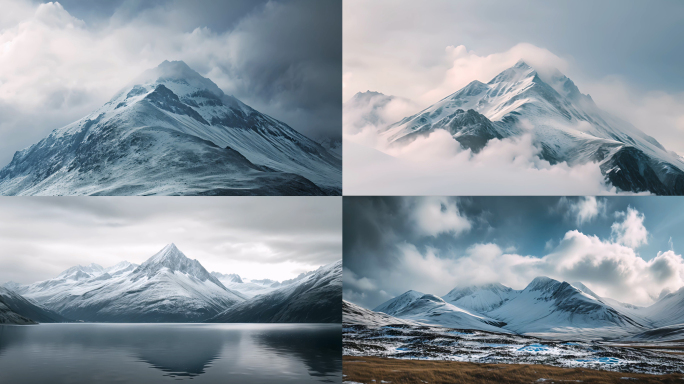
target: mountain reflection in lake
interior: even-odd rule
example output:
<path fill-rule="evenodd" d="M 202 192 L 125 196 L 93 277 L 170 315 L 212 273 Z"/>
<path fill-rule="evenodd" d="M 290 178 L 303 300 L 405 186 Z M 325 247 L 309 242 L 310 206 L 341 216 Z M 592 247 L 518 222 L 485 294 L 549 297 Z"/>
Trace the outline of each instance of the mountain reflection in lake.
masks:
<path fill-rule="evenodd" d="M 247 382 L 252 383 L 342 383 L 341 340 L 341 325 L 303 324 L 41 324 L 36 326 L 0 326 L 0 376 L 9 383 L 163 383 L 181 380 L 191 380 L 195 383 Z"/>

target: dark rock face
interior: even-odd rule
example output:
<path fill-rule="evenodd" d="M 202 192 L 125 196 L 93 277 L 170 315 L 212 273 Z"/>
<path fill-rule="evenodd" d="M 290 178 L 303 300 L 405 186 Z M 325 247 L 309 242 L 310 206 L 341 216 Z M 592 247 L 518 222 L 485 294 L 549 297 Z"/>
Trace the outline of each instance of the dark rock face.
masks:
<path fill-rule="evenodd" d="M 619 150 L 606 162 L 601 165 L 601 169 L 609 181 L 620 190 L 634 192 L 650 192 L 659 195 L 684 195 L 684 172 L 668 163 L 658 163 L 637 148 L 626 146 Z"/>
<path fill-rule="evenodd" d="M 226 323 L 342 323 L 342 306 L 341 261 L 328 266 L 301 280 L 267 294 L 257 296 L 251 300 L 236 304 L 220 314 L 209 320 L 209 322 Z"/>

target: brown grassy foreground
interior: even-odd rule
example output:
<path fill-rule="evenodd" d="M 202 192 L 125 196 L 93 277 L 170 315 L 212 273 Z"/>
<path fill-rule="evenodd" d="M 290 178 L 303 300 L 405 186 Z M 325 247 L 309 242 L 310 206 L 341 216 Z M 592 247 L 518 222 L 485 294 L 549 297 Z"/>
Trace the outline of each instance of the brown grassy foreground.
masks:
<path fill-rule="evenodd" d="M 564 383 L 580 381 L 584 383 L 669 383 L 684 384 L 684 374 L 657 375 L 635 374 L 602 371 L 576 368 L 563 368 L 541 365 L 489 364 L 466 363 L 445 361 L 404 360 L 371 357 L 359 357 L 343 356 L 343 365 L 344 381 L 350 381 L 368 384 L 379 384 L 383 381 L 395 384 L 461 384 L 469 384 L 492 383 L 502 384 L 515 383 L 533 383 L 543 378 L 548 380 L 538 382 L 549 383 Z"/>

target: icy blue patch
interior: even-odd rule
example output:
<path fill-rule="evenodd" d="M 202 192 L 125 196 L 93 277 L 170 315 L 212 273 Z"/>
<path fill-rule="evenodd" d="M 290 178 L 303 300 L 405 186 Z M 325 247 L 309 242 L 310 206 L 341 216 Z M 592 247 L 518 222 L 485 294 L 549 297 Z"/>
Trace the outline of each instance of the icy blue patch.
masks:
<path fill-rule="evenodd" d="M 529 352 L 538 352 L 550 350 L 547 346 L 539 344 L 532 344 L 518 349 L 518 351 Z"/>
<path fill-rule="evenodd" d="M 612 357 L 599 357 L 601 358 L 580 359 L 575 360 L 578 362 L 595 362 L 610 365 L 620 364 L 620 360 L 618 358 Z"/>
<path fill-rule="evenodd" d="M 597 359 L 599 363 L 602 363 L 610 365 L 619 364 L 619 360 L 618 358 L 610 357 L 602 357 Z"/>

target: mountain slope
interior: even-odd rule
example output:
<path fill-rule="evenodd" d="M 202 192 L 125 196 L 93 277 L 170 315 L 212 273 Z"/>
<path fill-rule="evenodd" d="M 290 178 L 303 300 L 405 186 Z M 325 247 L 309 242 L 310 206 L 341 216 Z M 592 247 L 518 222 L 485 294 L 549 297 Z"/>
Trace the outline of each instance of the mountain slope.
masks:
<path fill-rule="evenodd" d="M 390 315 L 401 312 L 404 309 L 425 295 L 426 294 L 416 291 L 410 290 L 406 292 L 379 305 L 372 310 L 375 312 L 381 312 Z"/>
<path fill-rule="evenodd" d="M 620 313 L 610 306 L 565 282 L 561 282 L 545 277 L 537 277 L 528 286 L 515 297 L 496 309 L 486 313 L 491 317 L 507 323 L 505 328 L 520 334 L 541 334 L 554 337 L 607 337 L 621 336 L 642 331 L 644 326 L 628 316 Z"/>
<path fill-rule="evenodd" d="M 422 325 L 416 322 L 397 318 L 384 313 L 372 311 L 361 307 L 345 300 L 343 300 L 342 307 L 343 324 L 356 325 L 363 325 L 377 327 L 402 324 L 403 325 Z"/>
<path fill-rule="evenodd" d="M 22 288 L 24 296 L 71 319 L 95 322 L 191 322 L 200 321 L 213 316 L 234 304 L 245 300 L 244 296 L 223 286 L 217 279 L 204 269 L 198 261 L 189 259 L 171 243 L 135 269 L 119 273 L 121 264 L 111 268 L 112 275 L 104 269 L 101 273 L 88 274 L 84 267 L 71 268 L 55 279 L 30 285 Z"/>
<path fill-rule="evenodd" d="M 13 311 L 7 306 L 3 303 L 0 297 L 0 324 L 7 324 L 24 325 L 37 324 L 36 322 L 30 319 L 20 315 Z"/>
<path fill-rule="evenodd" d="M 383 313 L 396 317 L 420 323 L 436 325 L 459 329 L 475 329 L 496 332 L 508 332 L 500 328 L 505 325 L 505 323 L 477 313 L 472 312 L 448 303 L 435 295 L 427 294 L 409 301 L 404 301 L 406 304 L 402 306 L 395 305 L 391 311 Z"/>
<path fill-rule="evenodd" d="M 342 262 L 338 261 L 323 267 L 301 279 L 269 293 L 256 296 L 250 300 L 238 303 L 209 320 L 210 322 L 241 323 L 267 323 L 278 322 L 301 323 L 340 323 L 342 319 Z"/>
<path fill-rule="evenodd" d="M 520 292 L 497 283 L 478 286 L 472 286 L 461 288 L 455 288 L 443 297 L 445 301 L 461 308 L 481 313 L 486 313 L 499 307 L 518 295 Z"/>
<path fill-rule="evenodd" d="M 540 75 L 523 61 L 519 61 L 516 65 L 502 72 L 486 84 L 476 81 L 418 113 L 403 119 L 387 127 L 380 135 L 397 146 L 428 134 L 437 129 L 445 129 L 464 147 L 477 152 L 490 140 L 531 134 L 535 145 L 541 150 L 540 156 L 552 164 L 566 162 L 570 165 L 597 163 L 606 179 L 620 190 L 635 192 L 647 191 L 663 195 L 684 195 L 684 161 L 680 156 L 668 151 L 656 140 L 630 124 L 599 109 L 589 95 L 583 95 L 571 80 L 557 71 L 548 78 Z"/>
<path fill-rule="evenodd" d="M 655 303 L 644 310 L 649 318 L 653 321 L 655 326 L 660 327 L 678 325 L 684 324 L 684 287 L 663 297 Z"/>
<path fill-rule="evenodd" d="M 59 314 L 37 305 L 14 292 L 3 287 L 0 287 L 0 301 L 10 310 L 21 316 L 29 319 L 35 322 L 49 323 L 65 322 L 69 320 Z"/>
<path fill-rule="evenodd" d="M 82 119 L 55 131 L 35 145 L 16 153 L 12 161 L 0 171 L 0 194 L 9 195 L 231 195 L 308 195 L 339 194 L 341 190 L 341 161 L 321 146 L 283 123 L 253 109 L 231 96 L 225 95 L 214 83 L 198 74 L 182 62 L 164 62 L 158 67 L 146 72 L 102 107 Z"/>

